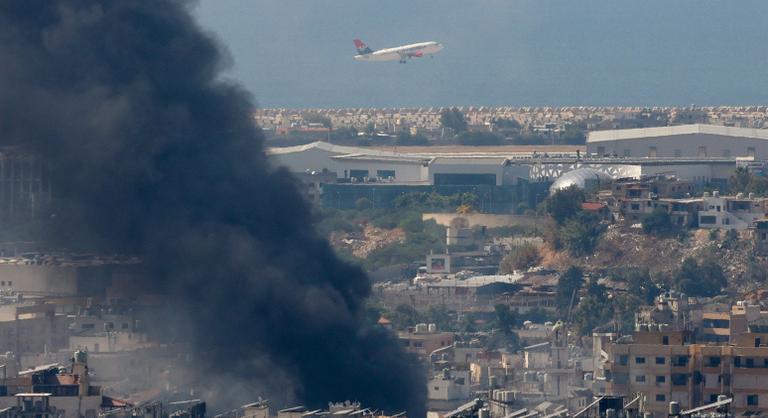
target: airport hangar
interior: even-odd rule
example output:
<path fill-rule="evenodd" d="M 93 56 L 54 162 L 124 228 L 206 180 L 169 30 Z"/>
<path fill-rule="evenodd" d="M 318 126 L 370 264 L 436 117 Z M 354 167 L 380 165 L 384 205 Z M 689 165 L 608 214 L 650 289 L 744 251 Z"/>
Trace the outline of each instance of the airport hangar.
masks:
<path fill-rule="evenodd" d="M 677 126 L 599 131 L 590 132 L 587 139 L 587 151 L 589 155 L 623 157 L 674 158 L 751 158 L 757 160 L 768 160 L 768 130 L 730 127 L 713 125 L 694 124 Z"/>
<path fill-rule="evenodd" d="M 572 146 L 549 148 L 547 152 L 520 147 L 402 147 L 390 149 L 340 146 L 319 142 L 293 147 L 269 149 L 268 153 L 275 164 L 284 166 L 294 173 L 314 191 L 313 199 L 328 207 L 351 208 L 359 198 L 366 197 L 377 207 L 390 207 L 397 196 L 413 191 L 446 194 L 472 192 L 481 195 L 482 210 L 490 212 L 508 212 L 524 202 L 530 208 L 546 196 L 548 186 L 564 173 L 583 167 L 594 168 L 614 178 L 637 178 L 662 174 L 692 181 L 698 186 L 725 190 L 728 179 L 738 165 L 761 167 L 768 154 L 768 131 L 703 125 L 687 125 L 670 127 L 591 132 L 585 150 Z"/>

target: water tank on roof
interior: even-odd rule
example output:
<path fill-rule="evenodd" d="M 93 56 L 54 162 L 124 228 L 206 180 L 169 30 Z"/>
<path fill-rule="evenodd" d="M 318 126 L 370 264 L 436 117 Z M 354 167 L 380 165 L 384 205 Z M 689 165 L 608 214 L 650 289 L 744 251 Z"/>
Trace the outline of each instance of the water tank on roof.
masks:
<path fill-rule="evenodd" d="M 432 323 L 431 323 L 429 324 L 428 325 L 428 332 L 431 333 L 436 333 L 437 331 L 437 329 L 436 324 Z"/>
<path fill-rule="evenodd" d="M 563 189 L 564 189 L 574 186 L 584 190 L 592 190 L 596 188 L 600 185 L 611 181 L 611 176 L 601 171 L 591 168 L 580 168 L 564 173 L 554 181 L 549 190 L 551 194 Z"/>
<path fill-rule="evenodd" d="M 669 416 L 676 416 L 680 414 L 680 406 L 678 402 L 674 401 L 673 401 L 669 403 Z"/>

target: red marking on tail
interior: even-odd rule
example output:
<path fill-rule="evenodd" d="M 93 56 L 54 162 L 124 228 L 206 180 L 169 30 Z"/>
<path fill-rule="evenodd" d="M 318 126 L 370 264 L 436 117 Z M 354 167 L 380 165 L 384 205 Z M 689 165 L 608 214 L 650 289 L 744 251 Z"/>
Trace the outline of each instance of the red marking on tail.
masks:
<path fill-rule="evenodd" d="M 359 39 L 354 39 L 354 43 L 356 48 L 361 49 L 363 49 L 367 46 Z"/>
<path fill-rule="evenodd" d="M 415 52 L 408 55 L 411 57 L 421 57 L 423 56 L 423 52 Z"/>

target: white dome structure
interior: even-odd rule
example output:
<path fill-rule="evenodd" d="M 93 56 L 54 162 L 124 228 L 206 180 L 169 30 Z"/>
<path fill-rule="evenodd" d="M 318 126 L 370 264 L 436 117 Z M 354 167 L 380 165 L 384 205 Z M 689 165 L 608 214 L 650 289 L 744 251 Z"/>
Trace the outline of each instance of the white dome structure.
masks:
<path fill-rule="evenodd" d="M 554 193 L 559 190 L 565 189 L 574 185 L 583 190 L 592 190 L 600 185 L 611 181 L 611 176 L 599 170 L 591 168 L 579 168 L 565 173 L 556 179 L 550 187 L 550 194 Z"/>

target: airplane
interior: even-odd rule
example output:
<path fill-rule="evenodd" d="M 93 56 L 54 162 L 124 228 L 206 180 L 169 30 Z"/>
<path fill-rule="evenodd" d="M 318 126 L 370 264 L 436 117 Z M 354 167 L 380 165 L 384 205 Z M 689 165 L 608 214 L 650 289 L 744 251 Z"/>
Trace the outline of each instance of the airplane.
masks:
<path fill-rule="evenodd" d="M 425 55 L 431 56 L 444 48 L 442 44 L 433 41 L 418 43 L 395 47 L 382 49 L 374 51 L 359 39 L 353 39 L 359 55 L 354 55 L 354 59 L 358 61 L 392 61 L 397 60 L 402 64 L 406 63 L 407 59 L 422 57 Z"/>

